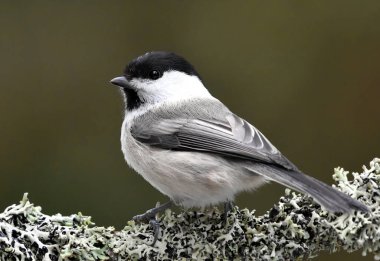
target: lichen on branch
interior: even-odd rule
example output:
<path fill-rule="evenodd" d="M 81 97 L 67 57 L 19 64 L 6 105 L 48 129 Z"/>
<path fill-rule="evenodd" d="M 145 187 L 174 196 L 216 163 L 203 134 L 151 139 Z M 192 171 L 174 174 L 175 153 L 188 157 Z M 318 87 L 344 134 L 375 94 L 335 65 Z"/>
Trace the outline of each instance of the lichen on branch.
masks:
<path fill-rule="evenodd" d="M 322 251 L 336 252 L 339 248 L 349 252 L 360 250 L 364 256 L 371 252 L 376 260 L 380 260 L 380 159 L 376 158 L 367 167 L 363 166 L 363 173 L 349 173 L 341 168 L 335 168 L 333 177 L 336 182 L 336 188 L 367 205 L 372 212 L 335 215 L 324 210 L 309 197 L 286 190 L 284 196 L 264 215 L 256 216 L 254 212 L 236 207 L 231 211 L 225 225 L 220 210 L 214 208 L 206 212 L 186 211 L 177 215 L 169 210 L 159 218 L 161 226 L 159 241 L 152 247 L 153 232 L 149 224 L 136 224 L 130 220 L 123 230 L 117 231 L 112 227 L 96 227 L 89 216 L 84 216 L 80 213 L 67 216 L 58 214 L 50 216 L 42 213 L 41 208 L 30 203 L 26 193 L 19 204 L 10 206 L 0 215 L 0 260 L 109 260 L 150 259 L 167 260 L 184 258 L 189 259 L 229 259 L 240 258 L 264 260 L 291 260 L 315 256 Z"/>

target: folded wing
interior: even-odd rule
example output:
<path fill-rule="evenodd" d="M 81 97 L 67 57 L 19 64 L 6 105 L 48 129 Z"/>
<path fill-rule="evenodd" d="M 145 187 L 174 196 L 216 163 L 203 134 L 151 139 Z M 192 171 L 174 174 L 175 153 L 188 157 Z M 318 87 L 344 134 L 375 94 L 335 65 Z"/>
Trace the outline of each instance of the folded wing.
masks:
<path fill-rule="evenodd" d="M 231 113 L 226 116 L 225 120 L 207 119 L 166 119 L 158 121 L 153 125 L 148 126 L 140 123 L 132 127 L 131 131 L 134 138 L 143 143 L 164 149 L 205 152 L 209 153 L 213 153 L 225 156 L 249 160 L 271 164 L 290 170 L 297 170 L 297 168 L 288 160 L 266 139 L 264 135 L 246 121 Z"/>

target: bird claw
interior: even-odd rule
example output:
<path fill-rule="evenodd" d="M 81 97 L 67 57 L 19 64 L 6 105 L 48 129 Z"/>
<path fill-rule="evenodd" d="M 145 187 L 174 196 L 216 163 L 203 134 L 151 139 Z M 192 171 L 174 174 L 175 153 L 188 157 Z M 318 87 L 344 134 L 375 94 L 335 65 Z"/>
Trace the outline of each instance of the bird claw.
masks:
<path fill-rule="evenodd" d="M 234 207 L 234 203 L 231 201 L 227 201 L 226 203 L 225 201 L 224 207 L 224 211 L 222 219 L 223 219 L 223 224 L 225 225 L 227 224 L 228 214 L 233 208 Z"/>
<path fill-rule="evenodd" d="M 151 225 L 153 229 L 153 241 L 151 245 L 153 247 L 155 244 L 157 242 L 160 229 L 160 223 L 155 219 L 151 219 L 149 222 L 150 226 Z"/>
<path fill-rule="evenodd" d="M 141 223 L 147 223 L 151 221 L 149 220 L 155 219 L 155 215 L 151 215 L 153 214 L 149 211 L 146 212 L 146 213 L 134 216 L 133 219 L 133 221 Z"/>
<path fill-rule="evenodd" d="M 160 228 L 160 224 L 158 220 L 156 219 L 156 215 L 160 212 L 170 207 L 172 203 L 168 201 L 168 203 L 161 205 L 147 211 L 143 214 L 137 215 L 133 217 L 134 222 L 144 223 L 148 223 L 152 226 L 153 230 L 153 242 L 150 246 L 154 246 L 158 239 L 159 232 Z"/>
<path fill-rule="evenodd" d="M 134 216 L 133 219 L 135 222 L 144 223 L 148 223 L 152 226 L 153 230 L 153 241 L 151 245 L 152 246 L 154 246 L 158 239 L 159 232 L 160 228 L 160 224 L 157 220 L 155 216 L 156 213 L 152 213 L 154 212 L 150 210 L 149 209 L 146 213 Z"/>

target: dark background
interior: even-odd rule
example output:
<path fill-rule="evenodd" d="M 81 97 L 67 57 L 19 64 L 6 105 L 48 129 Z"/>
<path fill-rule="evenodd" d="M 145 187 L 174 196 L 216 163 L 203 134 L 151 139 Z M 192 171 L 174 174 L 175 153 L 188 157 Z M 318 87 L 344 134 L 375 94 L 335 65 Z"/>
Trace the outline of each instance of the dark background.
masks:
<path fill-rule="evenodd" d="M 118 92 L 108 81 L 121 73 L 125 65 L 131 59 L 150 50 L 171 50 L 185 56 L 198 69 L 210 91 L 233 111 L 254 124 L 290 159 L 304 171 L 328 183 L 332 183 L 333 168 L 339 166 L 355 171 L 379 154 L 380 138 L 379 126 L 380 64 L 380 1 L 288 1 L 214 2 L 156 1 L 152 2 L 98 1 L 18 1 L 1 1 L 0 8 L 0 209 L 20 200 L 24 192 L 28 192 L 32 202 L 42 206 L 45 213 L 52 214 L 59 212 L 66 215 L 80 211 L 92 216 L 97 225 L 114 226 L 120 230 L 132 216 L 153 207 L 157 200 L 162 202 L 167 199 L 127 167 L 120 150 L 119 136 L 122 119 L 122 101 Z M 271 207 L 284 192 L 284 187 L 271 183 L 255 193 L 246 193 L 239 196 L 236 203 L 241 207 L 256 208 L 260 214 Z M 360 253 L 348 255 L 340 253 L 332 255 L 325 254 L 315 260 L 359 260 Z"/>

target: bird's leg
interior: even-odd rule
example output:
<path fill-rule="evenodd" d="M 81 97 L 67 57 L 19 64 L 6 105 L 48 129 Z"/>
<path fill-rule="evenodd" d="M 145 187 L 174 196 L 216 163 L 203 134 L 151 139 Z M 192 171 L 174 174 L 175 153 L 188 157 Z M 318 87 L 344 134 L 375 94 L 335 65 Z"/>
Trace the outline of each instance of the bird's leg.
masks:
<path fill-rule="evenodd" d="M 234 205 L 234 203 L 232 201 L 228 201 L 224 203 L 224 207 L 223 220 L 224 224 L 227 224 L 228 213 L 233 209 Z"/>
<path fill-rule="evenodd" d="M 156 214 L 165 210 L 171 206 L 172 204 L 172 202 L 170 201 L 166 203 L 158 206 L 154 208 L 150 209 L 143 214 L 134 216 L 133 219 L 134 221 L 139 222 L 144 222 L 148 223 L 151 219 L 155 219 Z"/>
<path fill-rule="evenodd" d="M 154 239 L 152 245 L 153 246 L 154 246 L 158 238 L 159 231 L 160 225 L 156 218 L 156 216 L 158 213 L 163 211 L 167 209 L 172 205 L 172 201 L 170 201 L 166 203 L 151 209 L 147 211 L 143 214 L 134 216 L 133 219 L 136 222 L 142 222 L 149 223 L 153 228 Z"/>

